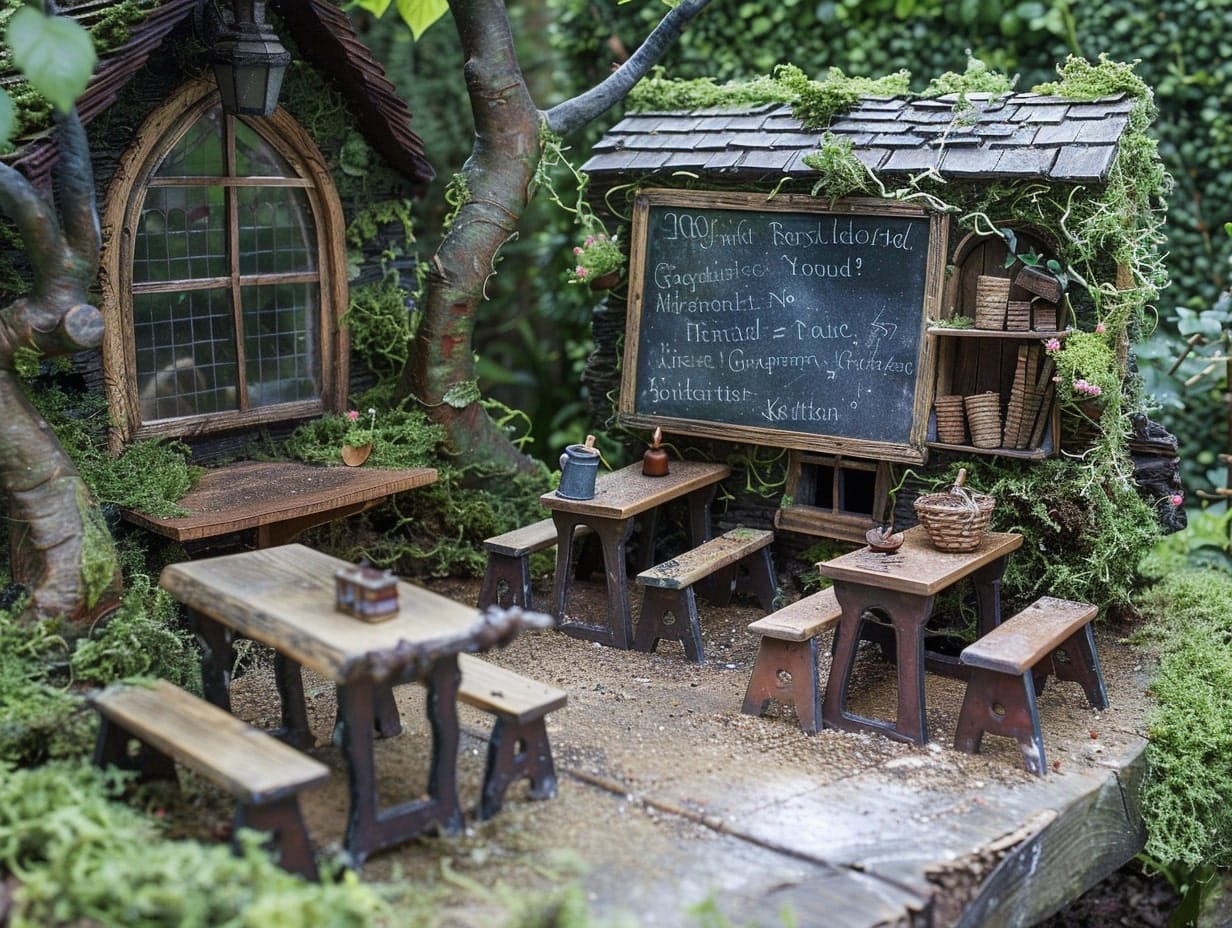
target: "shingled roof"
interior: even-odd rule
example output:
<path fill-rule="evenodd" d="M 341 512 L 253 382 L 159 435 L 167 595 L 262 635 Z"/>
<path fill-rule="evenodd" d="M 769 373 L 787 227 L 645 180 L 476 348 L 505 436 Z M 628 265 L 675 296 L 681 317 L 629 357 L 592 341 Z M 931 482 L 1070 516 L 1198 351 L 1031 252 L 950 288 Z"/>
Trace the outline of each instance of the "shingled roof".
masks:
<path fill-rule="evenodd" d="M 422 193 L 435 174 L 420 139 L 410 128 L 411 114 L 371 51 L 360 41 L 345 13 L 331 0 L 274 0 L 274 5 L 305 59 L 334 81 L 354 112 L 367 139 L 394 168 L 404 175 L 415 192 Z M 163 0 L 131 27 L 127 41 L 103 55 L 86 89 L 76 104 L 83 123 L 88 123 L 113 103 L 120 91 L 158 49 L 171 31 L 194 13 L 203 0 Z M 16 140 L 18 150 L 12 160 L 37 186 L 45 183 L 57 154 L 53 134 L 46 131 L 30 138 Z M 58 11 L 88 27 L 105 14 L 114 0 L 61 0 Z M 17 80 L 17 74 L 0 75 L 0 86 Z"/>
<path fill-rule="evenodd" d="M 825 130 L 805 130 L 788 105 L 773 103 L 753 107 L 636 114 L 622 119 L 597 143 L 583 169 L 590 174 L 668 174 L 681 170 L 741 181 L 817 176 L 817 171 L 803 163 L 803 156 L 815 151 L 826 132 L 850 139 L 857 157 L 877 174 L 915 174 L 932 169 L 946 179 L 1012 180 L 1041 179 L 1063 183 L 1100 183 L 1107 180 L 1134 101 L 1128 94 L 1081 102 L 1029 92 L 997 96 L 967 94 L 965 106 L 953 95 L 935 98 L 870 97 L 834 118 Z"/>

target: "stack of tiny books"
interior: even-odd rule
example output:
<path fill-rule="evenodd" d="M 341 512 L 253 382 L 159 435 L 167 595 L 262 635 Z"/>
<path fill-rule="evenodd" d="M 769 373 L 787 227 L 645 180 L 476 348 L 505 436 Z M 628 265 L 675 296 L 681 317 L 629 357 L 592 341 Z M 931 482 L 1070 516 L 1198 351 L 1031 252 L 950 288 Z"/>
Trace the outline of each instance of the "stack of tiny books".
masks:
<path fill-rule="evenodd" d="M 1054 363 L 1037 342 L 1018 346 L 1016 369 L 1007 406 L 1002 443 L 1003 448 L 1020 449 L 1039 447 L 1042 442 L 1055 394 L 1052 382 Z"/>

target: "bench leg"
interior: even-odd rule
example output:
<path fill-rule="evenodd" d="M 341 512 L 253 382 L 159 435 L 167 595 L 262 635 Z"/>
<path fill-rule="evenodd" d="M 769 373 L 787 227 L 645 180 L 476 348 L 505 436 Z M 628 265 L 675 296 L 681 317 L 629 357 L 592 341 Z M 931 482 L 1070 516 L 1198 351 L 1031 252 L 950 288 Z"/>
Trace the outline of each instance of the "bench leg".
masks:
<path fill-rule="evenodd" d="M 276 854 L 279 865 L 287 871 L 298 874 L 309 880 L 316 881 L 318 876 L 311 844 L 297 798 L 291 796 L 282 799 L 260 804 L 240 804 L 236 809 L 234 834 L 238 835 L 239 828 L 249 828 L 271 834 L 269 848 Z"/>
<path fill-rule="evenodd" d="M 816 636 L 803 642 L 786 641 L 763 636 L 746 691 L 742 708 L 744 714 L 763 716 L 772 699 L 783 705 L 795 707 L 802 730 L 811 735 L 821 729 L 821 701 L 818 662 L 818 645 Z"/>
<path fill-rule="evenodd" d="M 1019 676 L 973 667 L 968 682 L 956 730 L 955 749 L 969 753 L 978 753 L 983 734 L 987 732 L 1017 739 L 1028 771 L 1041 776 L 1046 772 L 1046 760 L 1035 695 L 1034 679 L 1030 671 Z"/>
<path fill-rule="evenodd" d="M 645 586 L 641 613 L 633 643 L 633 650 L 653 653 L 659 640 L 664 639 L 680 641 L 688 658 L 696 663 L 704 663 L 699 619 L 694 592 L 691 586 L 680 590 L 672 590 Z"/>
<path fill-rule="evenodd" d="M 765 547 L 738 562 L 740 570 L 737 574 L 735 585 L 736 592 L 752 595 L 758 599 L 759 603 L 767 613 L 772 611 L 774 600 L 777 593 L 777 583 L 769 547 Z"/>
<path fill-rule="evenodd" d="M 520 606 L 525 609 L 531 609 L 532 589 L 529 562 L 529 558 L 525 556 L 519 557 L 489 552 L 487 558 L 487 565 L 478 603 L 478 609 L 486 609 L 493 605 L 510 606 Z"/>
<path fill-rule="evenodd" d="M 315 747 L 315 740 L 308 722 L 307 711 L 300 665 L 278 652 L 274 652 L 273 666 L 276 685 L 280 698 L 282 728 L 274 734 L 287 743 L 300 750 L 308 750 Z"/>
<path fill-rule="evenodd" d="M 1051 656 L 1051 671 L 1058 679 L 1078 683 L 1083 689 L 1091 706 L 1097 709 L 1106 709 L 1109 704 L 1098 656 L 1096 651 L 1092 627 L 1089 623 L 1065 640 Z"/>
<path fill-rule="evenodd" d="M 476 818 L 481 821 L 493 817 L 501 808 L 505 792 L 511 783 L 524 778 L 530 781 L 528 796 L 533 799 L 551 799 L 557 795 L 557 779 L 548 739 L 544 716 L 521 724 L 507 720 L 498 716 L 493 726 L 488 748 L 481 799 Z"/>
<path fill-rule="evenodd" d="M 101 718 L 95 747 L 94 760 L 98 767 L 113 766 L 121 770 L 137 773 L 139 782 L 168 781 L 178 784 L 175 763 L 172 758 L 135 738 L 124 728 L 105 718 Z M 128 749 L 133 740 L 138 740 L 138 750 L 134 753 Z"/>

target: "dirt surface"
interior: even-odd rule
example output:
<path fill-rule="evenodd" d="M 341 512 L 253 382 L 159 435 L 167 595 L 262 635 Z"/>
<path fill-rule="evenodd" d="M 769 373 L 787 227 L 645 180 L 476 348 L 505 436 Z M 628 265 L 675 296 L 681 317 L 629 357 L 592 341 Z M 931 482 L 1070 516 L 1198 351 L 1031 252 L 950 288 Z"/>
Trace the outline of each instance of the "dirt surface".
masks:
<path fill-rule="evenodd" d="M 1026 773 L 1014 742 L 988 737 L 982 755 L 956 753 L 949 747 L 964 689 L 958 680 L 928 677 L 928 722 L 935 741 L 922 749 L 877 736 L 825 731 L 811 737 L 801 732 L 792 711 L 774 707 L 764 719 L 739 712 L 758 640 L 746 627 L 763 613 L 749 600 L 726 607 L 701 606 L 705 664 L 692 665 L 675 642 L 661 643 L 656 654 L 619 651 L 552 631 L 530 633 L 485 658 L 568 691 L 570 704 L 548 720 L 560 789 L 553 801 L 529 801 L 522 783 L 512 786 L 500 815 L 488 822 L 469 821 L 463 835 L 425 838 L 373 857 L 362 867 L 362 878 L 411 886 L 425 908 L 413 923 L 451 928 L 509 924 L 516 913 L 548 909 L 571 887 L 584 902 L 594 926 L 723 924 L 696 913 L 719 912 L 733 925 L 786 925 L 778 909 L 787 904 L 799 925 L 873 925 L 878 907 L 901 912 L 925 893 L 950 894 L 933 912 L 934 924 L 956 924 L 964 903 L 1000 858 L 995 854 L 981 864 L 962 856 L 968 819 L 992 791 L 1027 809 L 1040 797 L 1079 788 L 1141 751 L 1145 709 L 1143 657 L 1106 629 L 1100 632 L 1100 651 L 1112 705 L 1105 713 L 1091 710 L 1077 686 L 1051 683 L 1039 701 L 1051 773 L 1045 782 Z M 1159 880 L 1146 879 L 1130 867 L 1067 905 L 1046 926 L 1163 926 L 1174 903 Z M 337 772 L 326 787 L 305 797 L 308 826 L 318 845 L 336 854 L 343 834 L 347 796 L 341 760 L 330 741 L 334 712 L 333 687 L 308 673 L 305 684 L 319 757 Z M 411 799 L 426 781 L 427 756 L 422 687 L 398 688 L 404 735 L 377 744 L 384 802 Z M 248 670 L 236 677 L 232 698 L 236 712 L 264 728 L 277 725 L 277 702 L 268 661 L 255 649 Z M 462 705 L 463 737 L 458 771 L 463 804 L 472 810 L 479 790 L 490 718 Z M 861 657 L 851 708 L 874 717 L 893 716 L 893 678 L 884 664 Z M 841 877 L 848 882 L 836 898 L 849 899 L 852 916 L 808 910 L 815 888 Z M 602 587 L 582 583 L 570 598 L 570 614 L 593 614 L 606 608 Z M 445 581 L 432 588 L 464 603 L 477 600 L 478 582 Z M 936 871 L 922 883 L 916 863 L 936 840 Z M 902 868 L 901 886 L 865 875 Z M 817 819 L 819 788 L 839 798 Z M 550 592 L 537 586 L 541 604 Z"/>

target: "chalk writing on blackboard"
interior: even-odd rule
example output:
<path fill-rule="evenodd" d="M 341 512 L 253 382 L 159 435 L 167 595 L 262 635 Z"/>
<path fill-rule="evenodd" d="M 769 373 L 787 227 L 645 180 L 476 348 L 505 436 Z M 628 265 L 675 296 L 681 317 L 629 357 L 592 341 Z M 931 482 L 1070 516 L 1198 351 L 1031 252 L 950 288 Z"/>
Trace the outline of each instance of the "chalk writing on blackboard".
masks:
<path fill-rule="evenodd" d="M 631 249 L 630 298 L 620 410 L 624 422 L 735 440 L 911 461 L 922 460 L 932 365 L 923 328 L 939 307 L 946 218 L 902 204 L 878 200 L 841 201 L 832 209 L 809 197 L 713 193 L 709 191 L 644 191 L 636 198 Z"/>

